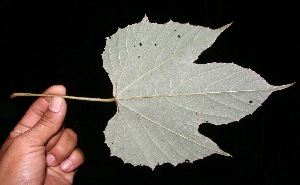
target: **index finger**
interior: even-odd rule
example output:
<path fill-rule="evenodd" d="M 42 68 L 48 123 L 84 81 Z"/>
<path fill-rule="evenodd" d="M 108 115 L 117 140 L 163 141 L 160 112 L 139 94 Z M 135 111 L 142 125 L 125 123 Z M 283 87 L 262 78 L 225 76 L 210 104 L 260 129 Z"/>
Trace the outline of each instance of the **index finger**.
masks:
<path fill-rule="evenodd" d="M 44 113 L 47 109 L 52 98 L 53 97 L 39 97 L 29 108 L 24 115 L 17 125 L 15 127 L 12 132 L 13 133 L 14 133 L 12 137 L 16 137 L 16 136 L 25 132 L 34 126 L 41 118 Z M 53 85 L 42 93 L 47 94 L 66 95 L 66 90 L 64 86 L 60 85 Z"/>

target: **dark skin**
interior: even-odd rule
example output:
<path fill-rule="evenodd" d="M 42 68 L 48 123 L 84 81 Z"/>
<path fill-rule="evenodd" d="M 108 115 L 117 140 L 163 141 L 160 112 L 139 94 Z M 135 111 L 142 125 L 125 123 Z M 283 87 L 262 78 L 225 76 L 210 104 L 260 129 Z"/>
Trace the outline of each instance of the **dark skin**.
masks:
<path fill-rule="evenodd" d="M 84 156 L 81 150 L 77 148 L 77 136 L 75 132 L 68 128 L 64 128 L 63 123 L 67 109 L 67 105 L 64 99 L 58 95 L 54 97 L 40 97 L 32 104 L 20 121 L 10 133 L 8 137 L 2 146 L 0 152 L 0 185 L 21 184 L 29 184 L 36 185 L 47 184 L 68 185 L 73 183 L 74 176 L 77 169 L 84 161 Z M 51 94 L 66 95 L 66 89 L 60 85 L 55 85 L 47 89 L 44 93 L 47 94 Z"/>

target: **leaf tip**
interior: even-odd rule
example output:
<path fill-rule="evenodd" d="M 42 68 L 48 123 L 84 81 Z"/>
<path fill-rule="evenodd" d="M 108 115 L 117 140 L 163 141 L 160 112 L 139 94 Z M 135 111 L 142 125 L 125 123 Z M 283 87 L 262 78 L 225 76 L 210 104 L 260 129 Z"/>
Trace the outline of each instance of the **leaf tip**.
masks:
<path fill-rule="evenodd" d="M 274 89 L 274 91 L 282 90 L 287 88 L 290 87 L 296 83 L 297 82 L 295 82 L 288 84 L 279 86 L 275 86 Z"/>
<path fill-rule="evenodd" d="M 223 155 L 229 157 L 234 157 L 230 154 L 225 152 L 224 153 Z"/>
<path fill-rule="evenodd" d="M 218 153 L 217 151 L 217 154 L 229 157 L 234 157 L 232 155 L 222 150 L 221 149 Z"/>
<path fill-rule="evenodd" d="M 221 32 L 225 30 L 233 24 L 233 22 L 230 23 L 225 25 L 218 29 L 221 30 Z"/>

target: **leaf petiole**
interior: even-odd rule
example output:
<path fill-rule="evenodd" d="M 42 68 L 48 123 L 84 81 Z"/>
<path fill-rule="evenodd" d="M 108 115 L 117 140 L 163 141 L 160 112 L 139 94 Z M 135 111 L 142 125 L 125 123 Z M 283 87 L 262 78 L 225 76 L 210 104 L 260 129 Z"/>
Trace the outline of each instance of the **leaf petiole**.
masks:
<path fill-rule="evenodd" d="M 27 93 L 14 93 L 10 95 L 10 98 L 12 98 L 26 96 L 43 97 L 47 97 L 60 96 L 66 99 L 70 99 L 86 101 L 103 102 L 114 102 L 117 100 L 114 98 L 110 98 L 106 99 L 102 98 L 97 98 L 81 97 L 71 96 L 65 95 L 49 94 L 43 94 Z"/>

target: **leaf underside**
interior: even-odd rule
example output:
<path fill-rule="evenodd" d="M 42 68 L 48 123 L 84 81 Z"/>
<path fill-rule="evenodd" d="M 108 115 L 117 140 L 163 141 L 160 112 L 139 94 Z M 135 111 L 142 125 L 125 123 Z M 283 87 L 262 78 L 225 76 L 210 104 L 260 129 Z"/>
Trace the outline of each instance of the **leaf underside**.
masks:
<path fill-rule="evenodd" d="M 216 125 L 225 124 L 239 120 L 245 116 L 254 112 L 267 98 L 274 91 L 288 86 L 272 86 L 252 70 L 243 68 L 233 63 L 219 63 L 197 64 L 193 63 L 201 53 L 213 44 L 216 39 L 229 25 L 214 30 L 209 28 L 178 23 L 170 21 L 165 24 L 150 23 L 146 16 L 140 23 L 134 24 L 118 30 L 114 35 L 107 39 L 105 49 L 102 55 L 103 59 L 103 66 L 108 73 L 113 85 L 113 94 L 117 101 L 118 110 L 114 117 L 109 121 L 105 131 L 106 144 L 110 147 L 111 155 L 119 157 L 126 163 L 130 163 L 134 165 L 146 165 L 153 169 L 159 164 L 168 163 L 175 165 L 188 161 L 192 162 L 215 153 L 227 156 L 231 155 L 221 150 L 211 139 L 200 134 L 197 129 L 201 123 L 211 123 Z"/>

